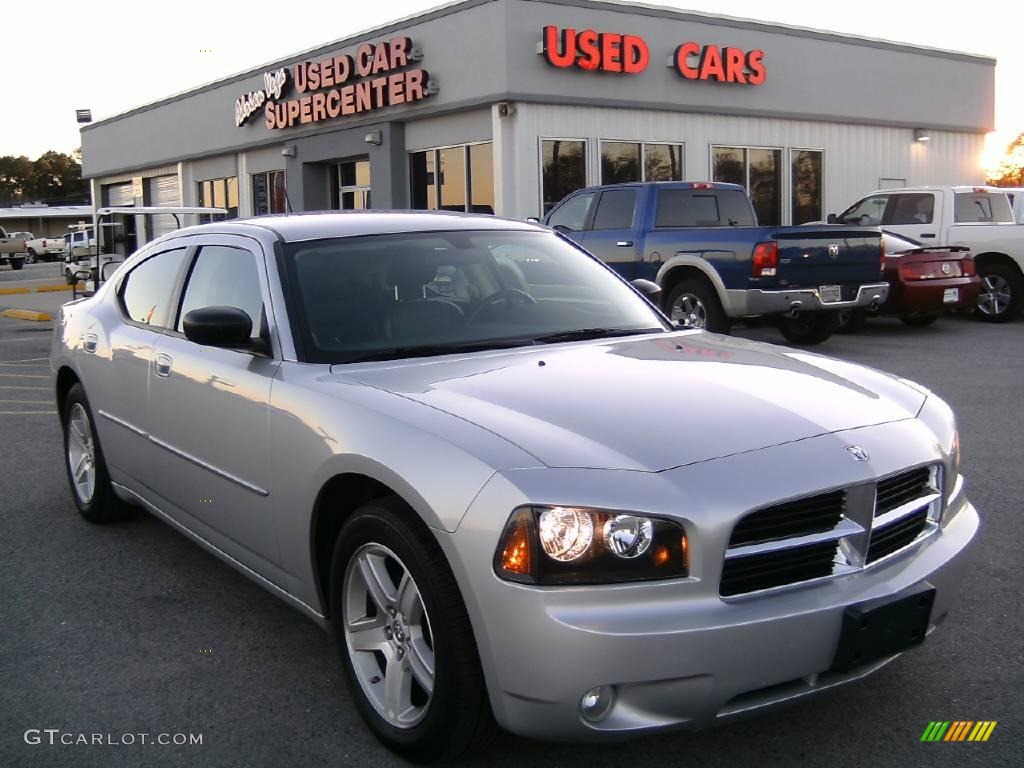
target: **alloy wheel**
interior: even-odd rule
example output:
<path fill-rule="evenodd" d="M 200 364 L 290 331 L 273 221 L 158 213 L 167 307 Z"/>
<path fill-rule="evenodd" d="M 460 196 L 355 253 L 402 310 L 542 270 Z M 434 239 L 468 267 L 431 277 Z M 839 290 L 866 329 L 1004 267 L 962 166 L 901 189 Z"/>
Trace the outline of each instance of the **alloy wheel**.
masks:
<path fill-rule="evenodd" d="M 77 402 L 72 405 L 67 424 L 67 458 L 76 495 L 83 504 L 90 504 L 95 491 L 96 477 L 96 447 L 88 414 L 82 404 Z"/>
<path fill-rule="evenodd" d="M 674 302 L 670 311 L 670 318 L 673 323 L 684 325 L 691 328 L 705 329 L 707 322 L 707 310 L 700 298 L 690 293 L 683 293 Z"/>
<path fill-rule="evenodd" d="M 435 679 L 434 641 L 429 619 L 420 592 L 407 567 L 395 553 L 381 544 L 367 542 L 354 553 L 346 569 L 343 587 L 344 593 L 343 625 L 347 650 L 356 679 L 377 713 L 395 728 L 408 729 L 416 725 L 426 716 L 433 694 Z"/>
<path fill-rule="evenodd" d="M 1010 283 L 1003 277 L 997 274 L 991 274 L 983 277 L 983 290 L 979 296 L 977 305 L 979 310 L 986 315 L 992 316 L 999 315 L 1008 310 L 1012 299 Z"/>

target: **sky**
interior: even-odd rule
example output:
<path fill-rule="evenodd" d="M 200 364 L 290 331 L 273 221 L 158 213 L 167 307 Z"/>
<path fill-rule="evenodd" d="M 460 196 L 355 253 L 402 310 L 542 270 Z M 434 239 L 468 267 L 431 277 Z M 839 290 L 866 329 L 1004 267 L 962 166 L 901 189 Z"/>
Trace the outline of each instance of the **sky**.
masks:
<path fill-rule="evenodd" d="M 4 9 L 3 57 L 7 74 L 0 116 L 0 155 L 25 155 L 33 159 L 50 149 L 68 153 L 81 145 L 73 111 L 90 107 L 96 121 L 188 89 L 439 5 L 438 0 L 385 0 L 376 3 L 351 0 L 303 0 L 295 4 L 249 0 L 243 4 L 189 0 L 69 2 L 65 0 L 7 0 Z M 996 132 L 987 143 L 986 161 L 991 164 L 1014 136 L 1024 130 L 1024 1 L 994 0 L 978 5 L 957 0 L 934 0 L 918 3 L 894 0 L 815 0 L 655 0 L 652 4 L 781 23 L 985 55 L 999 59 L 996 71 Z"/>

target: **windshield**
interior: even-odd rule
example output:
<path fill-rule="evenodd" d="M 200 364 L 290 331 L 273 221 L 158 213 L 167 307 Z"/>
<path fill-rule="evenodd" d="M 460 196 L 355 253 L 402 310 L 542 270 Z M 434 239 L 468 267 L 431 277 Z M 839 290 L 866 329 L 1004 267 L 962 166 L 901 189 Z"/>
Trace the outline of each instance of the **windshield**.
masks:
<path fill-rule="evenodd" d="M 400 358 L 667 330 L 666 324 L 648 304 L 610 270 L 555 235 L 545 232 L 492 230 L 413 233 L 337 238 L 286 245 L 286 261 L 298 303 L 297 314 L 308 361 L 339 363 L 359 360 Z"/>

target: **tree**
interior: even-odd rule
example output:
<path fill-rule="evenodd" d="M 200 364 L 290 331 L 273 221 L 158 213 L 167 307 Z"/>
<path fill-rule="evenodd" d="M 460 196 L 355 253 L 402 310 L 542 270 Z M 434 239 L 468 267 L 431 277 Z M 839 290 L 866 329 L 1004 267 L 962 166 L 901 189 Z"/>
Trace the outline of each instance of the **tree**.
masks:
<path fill-rule="evenodd" d="M 81 177 L 81 165 L 74 155 L 69 155 L 50 150 L 33 161 L 24 156 L 0 156 L 0 205 L 7 205 L 30 202 L 44 202 L 54 204 L 77 202 L 86 202 L 88 197 L 88 187 Z"/>
<path fill-rule="evenodd" d="M 987 178 L 989 184 L 1000 187 L 1024 187 L 1024 131 L 1008 145 L 1005 156 L 994 170 L 989 171 Z"/>

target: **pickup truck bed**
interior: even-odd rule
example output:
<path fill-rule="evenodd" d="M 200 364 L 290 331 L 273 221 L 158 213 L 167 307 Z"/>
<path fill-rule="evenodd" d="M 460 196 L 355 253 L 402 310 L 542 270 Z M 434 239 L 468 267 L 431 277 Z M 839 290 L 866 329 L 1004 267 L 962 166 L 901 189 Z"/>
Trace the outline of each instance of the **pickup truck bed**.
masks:
<path fill-rule="evenodd" d="M 888 285 L 882 278 L 882 251 L 881 230 L 838 226 L 757 226 L 753 209 L 742 187 L 723 183 L 654 182 L 597 187 L 573 193 L 547 215 L 545 222 L 606 262 L 627 279 L 648 278 L 662 287 L 662 307 L 674 322 L 725 333 L 734 319 L 773 316 L 788 339 L 795 343 L 818 343 L 832 334 L 837 310 L 880 306 L 888 296 Z"/>
<path fill-rule="evenodd" d="M 15 238 L 9 237 L 7 232 L 0 226 L 0 264 L 9 264 L 13 270 L 20 270 L 23 266 L 27 255 L 26 242 L 25 238 Z"/>

